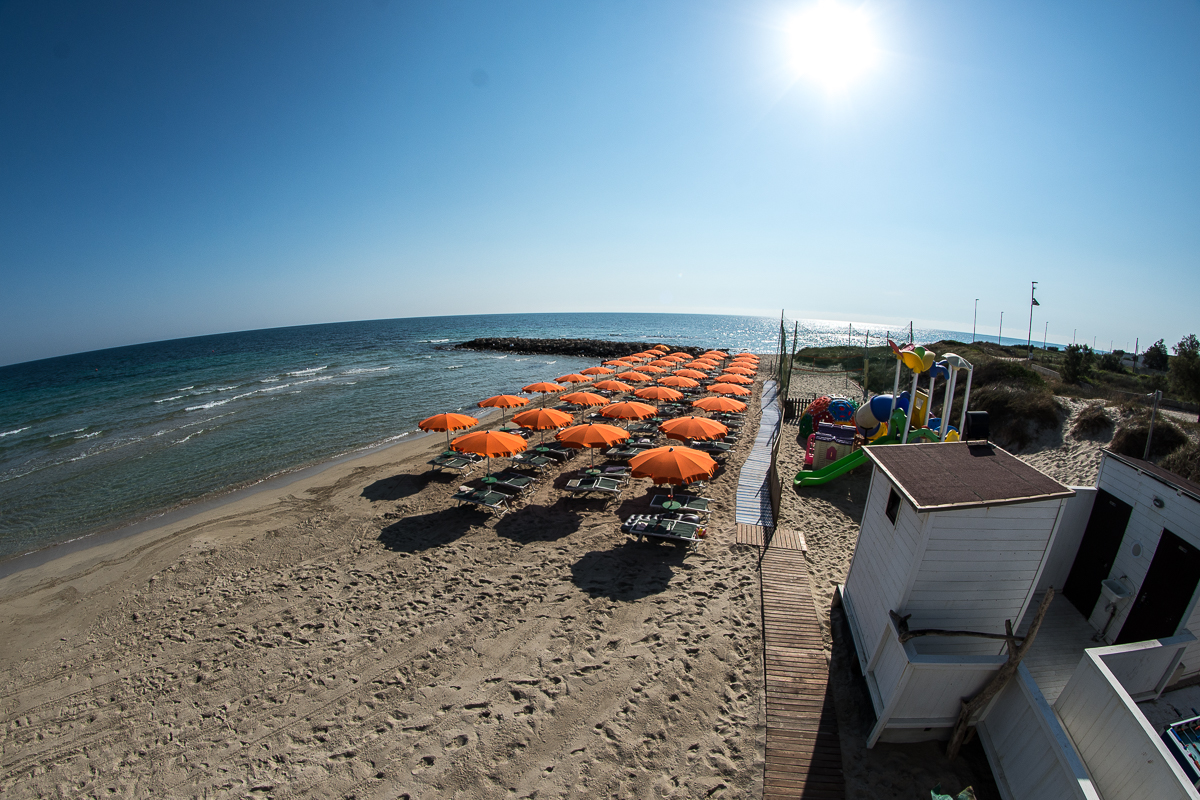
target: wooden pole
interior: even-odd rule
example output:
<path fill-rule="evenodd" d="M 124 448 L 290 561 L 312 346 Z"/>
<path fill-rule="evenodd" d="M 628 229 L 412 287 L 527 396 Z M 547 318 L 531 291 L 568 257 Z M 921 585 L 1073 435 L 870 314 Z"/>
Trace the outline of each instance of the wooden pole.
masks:
<path fill-rule="evenodd" d="M 948 760 L 952 761 L 956 759 L 967 735 L 971 718 L 984 708 L 1006 685 L 1016 671 L 1034 641 L 1054 595 L 1053 587 L 1049 587 L 1040 605 L 1027 634 L 1019 646 L 1013 633 L 1011 620 L 1006 620 L 1005 625 L 1008 644 L 1008 660 L 997 672 L 991 681 L 972 700 L 962 702 L 959 718 L 952 734 L 946 753 Z"/>

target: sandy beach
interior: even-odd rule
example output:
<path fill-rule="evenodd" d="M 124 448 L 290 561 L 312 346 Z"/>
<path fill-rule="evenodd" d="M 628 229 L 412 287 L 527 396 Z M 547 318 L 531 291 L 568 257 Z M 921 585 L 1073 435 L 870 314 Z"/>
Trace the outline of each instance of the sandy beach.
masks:
<path fill-rule="evenodd" d="M 619 531 L 619 518 L 646 511 L 655 489 L 648 480 L 636 480 L 618 502 L 580 500 L 559 489 L 589 458 L 586 453 L 542 475 L 536 492 L 504 516 L 451 502 L 454 490 L 483 476 L 432 473 L 425 462 L 445 445 L 439 434 L 348 461 L 281 488 L 261 492 L 150 531 L 64 556 L 0 580 L 0 674 L 4 724 L 0 793 L 16 797 L 742 797 L 760 794 L 763 741 L 759 591 L 754 559 L 733 543 L 733 500 L 738 468 L 754 437 L 745 435 L 704 493 L 715 500 L 708 539 L 687 555 L 673 546 L 638 543 Z"/>
<path fill-rule="evenodd" d="M 4 708 L 0 792 L 21 797 L 761 797 L 765 737 L 760 597 L 755 548 L 734 544 L 734 499 L 739 467 L 749 451 L 757 424 L 761 373 L 742 437 L 705 493 L 715 501 L 707 540 L 686 555 L 672 546 L 640 544 L 618 530 L 621 518 L 646 511 L 656 487 L 639 479 L 615 502 L 575 499 L 561 488 L 589 459 L 585 453 L 542 474 L 535 491 L 502 516 L 451 501 L 462 484 L 480 485 L 482 465 L 468 477 L 429 471 L 426 461 L 445 446 L 440 434 L 409 441 L 122 539 L 68 554 L 0 580 L 0 675 Z M 951 765 L 938 744 L 864 746 L 874 717 L 832 598 L 850 567 L 869 479 L 867 469 L 798 493 L 789 484 L 804 455 L 794 427 L 783 426 L 779 471 L 786 479 L 779 525 L 804 533 L 813 595 L 831 668 L 848 798 L 919 797 L 939 783 L 947 790 L 973 785 L 980 799 L 998 796 L 977 742 Z M 1060 398 L 1064 424 L 1016 454 L 1069 486 L 1091 484 L 1110 433 L 1080 438 L 1068 431 L 1085 402 Z M 796 371 L 792 392 L 847 393 L 844 376 Z"/>

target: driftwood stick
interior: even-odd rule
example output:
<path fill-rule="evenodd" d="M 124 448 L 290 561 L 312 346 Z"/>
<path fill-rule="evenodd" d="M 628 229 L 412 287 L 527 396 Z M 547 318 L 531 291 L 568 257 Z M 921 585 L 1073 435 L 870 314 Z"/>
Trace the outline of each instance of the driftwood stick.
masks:
<path fill-rule="evenodd" d="M 898 629 L 898 640 L 903 643 L 920 636 L 963 636 L 993 639 L 1009 642 L 1013 637 L 1007 634 L 996 634 L 983 632 L 956 630 L 932 629 L 926 629 L 908 630 L 907 621 L 911 614 L 902 617 L 890 609 L 889 614 Z"/>
<path fill-rule="evenodd" d="M 1006 631 L 1009 640 L 1007 661 L 997 672 L 989 683 L 972 699 L 962 703 L 959 718 L 952 734 L 947 750 L 947 758 L 951 761 L 957 758 L 959 751 L 965 740 L 971 718 L 985 707 L 1005 686 L 1018 669 L 1020 663 L 1032 645 L 1054 595 L 1053 587 L 1049 587 L 1031 624 L 1029 632 L 1018 647 L 1016 638 L 1012 633 L 1011 620 L 1006 620 Z"/>

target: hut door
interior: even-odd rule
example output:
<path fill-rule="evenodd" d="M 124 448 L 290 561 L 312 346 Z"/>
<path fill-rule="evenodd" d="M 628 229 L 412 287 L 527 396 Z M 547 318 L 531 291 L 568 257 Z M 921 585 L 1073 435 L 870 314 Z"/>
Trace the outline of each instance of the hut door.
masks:
<path fill-rule="evenodd" d="M 1200 578 L 1200 551 L 1169 531 L 1164 529 L 1141 589 L 1115 643 L 1123 644 L 1173 636 L 1189 606 Z"/>
<path fill-rule="evenodd" d="M 1064 595 L 1086 618 L 1090 617 L 1101 592 L 1101 581 L 1108 577 L 1118 552 L 1132 511 L 1132 507 L 1100 488 L 1097 493 L 1092 510 L 1073 565 L 1062 590 Z"/>

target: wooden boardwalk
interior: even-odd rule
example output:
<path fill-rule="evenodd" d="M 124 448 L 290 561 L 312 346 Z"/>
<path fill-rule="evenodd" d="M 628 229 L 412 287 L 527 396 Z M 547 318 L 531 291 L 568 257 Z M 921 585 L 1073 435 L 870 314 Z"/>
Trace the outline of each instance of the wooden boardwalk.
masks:
<path fill-rule="evenodd" d="M 845 795 L 839 736 L 833 699 L 829 686 L 828 665 L 822 644 L 820 627 L 811 594 L 804 553 L 797 549 L 770 546 L 762 553 L 761 575 L 766 683 L 767 728 L 764 799 L 805 798 L 812 800 L 842 799 Z"/>
<path fill-rule="evenodd" d="M 764 383 L 760 400 L 760 421 L 753 447 L 740 469 L 736 498 L 735 518 L 737 523 L 769 527 L 774 524 L 768 481 L 773 443 L 779 432 L 782 416 L 780 407 L 777 401 L 778 388 L 775 381 L 769 380 Z"/>
<path fill-rule="evenodd" d="M 807 552 L 806 540 L 801 532 L 778 528 L 772 529 L 756 525 L 737 524 L 736 529 L 736 542 L 740 544 L 747 544 L 761 547 L 769 545 L 770 547 L 797 550 Z"/>
<path fill-rule="evenodd" d="M 780 429 L 781 417 L 775 382 L 769 380 L 763 388 L 761 420 L 752 451 L 740 471 L 735 519 L 737 543 L 755 546 L 761 555 L 760 574 L 762 602 L 767 719 L 764 800 L 803 798 L 810 800 L 839 800 L 846 796 L 834 702 L 828 686 L 828 667 L 805 559 L 806 545 L 802 532 L 774 527 L 768 486 L 771 451 Z"/>

